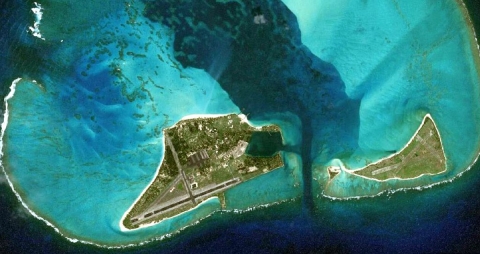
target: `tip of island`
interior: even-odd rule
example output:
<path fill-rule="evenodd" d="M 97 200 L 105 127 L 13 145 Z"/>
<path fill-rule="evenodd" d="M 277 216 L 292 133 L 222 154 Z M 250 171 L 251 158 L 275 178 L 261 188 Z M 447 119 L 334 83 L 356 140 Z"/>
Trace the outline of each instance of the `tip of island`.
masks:
<path fill-rule="evenodd" d="M 205 116 L 185 117 L 172 127 L 164 129 L 164 157 L 157 171 L 155 178 L 126 213 L 121 222 L 126 229 L 133 229 L 157 223 L 164 219 L 175 216 L 194 208 L 204 201 L 215 196 L 219 198 L 222 208 L 226 208 L 225 191 L 248 180 L 283 166 L 283 162 L 280 150 L 283 146 L 283 138 L 279 127 L 275 125 L 256 127 L 250 125 L 244 115 L 229 114 L 221 116 L 216 115 L 212 117 Z"/>

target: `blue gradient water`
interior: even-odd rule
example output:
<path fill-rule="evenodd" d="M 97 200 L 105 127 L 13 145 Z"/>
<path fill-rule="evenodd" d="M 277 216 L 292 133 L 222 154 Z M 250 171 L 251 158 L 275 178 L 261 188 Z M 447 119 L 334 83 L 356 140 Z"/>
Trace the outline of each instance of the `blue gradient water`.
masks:
<path fill-rule="evenodd" d="M 375 194 L 382 189 L 414 186 L 450 179 L 466 168 L 478 153 L 478 76 L 469 42 L 470 31 L 456 3 L 424 2 L 422 6 L 403 0 L 398 7 L 387 3 L 349 4 L 325 1 L 300 4 L 294 1 L 284 1 L 298 20 L 302 42 L 314 54 L 308 57 L 317 63 L 314 67 L 335 78 L 331 85 L 345 86 L 345 94 L 333 92 L 332 110 L 309 108 L 304 115 L 297 112 L 269 112 L 258 114 L 255 123 L 278 123 L 291 150 L 284 156 L 286 167 L 260 177 L 227 192 L 228 209 L 240 209 L 293 199 L 297 200 L 243 213 L 218 212 L 169 240 L 159 241 L 166 249 L 180 252 L 187 249 L 176 244 L 186 240 L 189 250 L 237 250 L 245 252 L 261 249 L 265 252 L 280 249 L 310 250 L 319 246 L 331 246 L 317 251 L 341 250 L 352 251 L 355 245 L 362 250 L 428 251 L 434 246 L 454 244 L 463 234 L 446 237 L 442 230 L 447 228 L 458 234 L 473 220 L 465 217 L 473 198 L 467 190 L 474 188 L 477 170 L 450 183 L 422 191 L 413 190 L 389 196 L 347 201 L 331 201 L 319 195 L 326 183 L 323 165 L 337 157 L 352 167 L 363 165 L 402 147 L 417 127 L 425 113 L 430 111 L 439 127 L 449 162 L 449 171 L 443 175 L 415 181 L 373 186 L 358 193 L 347 192 L 349 187 L 366 183 L 341 173 L 336 186 L 345 186 L 347 196 Z M 46 43 L 27 36 L 25 47 L 37 50 L 40 60 L 33 67 L 19 66 L 8 71 L 23 77 L 9 103 L 10 118 L 4 138 L 4 166 L 13 185 L 29 208 L 50 222 L 68 237 L 109 245 L 136 243 L 176 231 L 202 218 L 219 208 L 218 200 L 214 199 L 195 210 L 152 227 L 124 233 L 119 228 L 120 218 L 153 177 L 163 152 L 161 129 L 174 123 L 185 115 L 197 113 L 226 113 L 242 111 L 214 78 L 221 80 L 221 69 L 204 70 L 182 65 L 174 56 L 174 34 L 170 28 L 149 20 L 138 11 L 145 7 L 138 2 L 120 6 L 109 3 L 102 14 L 83 12 L 83 16 L 97 18 L 91 24 L 64 31 L 56 27 L 61 21 L 49 23 L 46 9 L 41 29 Z M 309 169 L 302 169 L 302 162 L 313 160 L 313 191 L 302 183 Z M 304 214 L 304 191 L 312 191 L 315 208 Z M 302 127 L 308 115 L 313 139 L 306 139 Z M 300 145 L 311 146 L 311 157 L 301 157 Z M 294 76 L 309 75 L 294 65 L 291 70 Z M 394 221 L 404 221 L 405 227 L 393 229 Z M 388 245 L 408 242 L 402 249 Z M 143 248 L 150 251 L 156 247 L 150 244 Z"/>
<path fill-rule="evenodd" d="M 438 126 L 443 142 L 448 163 L 448 170 L 442 175 L 420 178 L 414 181 L 399 181 L 393 180 L 385 183 L 369 182 L 362 178 L 342 174 L 331 183 L 332 192 L 341 192 L 340 196 L 374 195 L 381 189 L 385 190 L 426 185 L 449 179 L 458 174 L 471 164 L 478 154 L 479 120 L 479 77 L 473 60 L 477 53 L 472 53 L 471 37 L 473 32 L 470 27 L 464 25 L 466 21 L 461 10 L 455 2 L 424 1 L 417 3 L 406 1 L 369 4 L 361 1 L 352 4 L 345 1 L 323 1 L 310 9 L 308 4 L 299 4 L 294 1 L 285 1 L 299 19 L 299 25 L 303 32 L 302 40 L 317 56 L 333 64 L 338 70 L 345 84 L 348 97 L 361 99 L 358 147 L 353 156 L 347 158 L 339 156 L 350 168 L 358 168 L 365 165 L 366 161 L 383 157 L 387 151 L 397 151 L 403 147 L 418 127 L 424 115 L 430 113 Z M 326 177 L 325 168 L 319 168 L 317 178 Z M 365 191 L 358 188 L 349 188 L 350 185 L 365 186 Z"/>

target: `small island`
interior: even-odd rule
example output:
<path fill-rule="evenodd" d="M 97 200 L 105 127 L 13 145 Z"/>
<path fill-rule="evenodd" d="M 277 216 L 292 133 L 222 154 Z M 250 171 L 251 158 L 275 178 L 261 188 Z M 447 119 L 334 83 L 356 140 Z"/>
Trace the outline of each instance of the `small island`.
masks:
<path fill-rule="evenodd" d="M 434 175 L 445 171 L 446 167 L 446 160 L 439 133 L 430 115 L 426 115 L 422 124 L 412 138 L 402 150 L 384 159 L 360 169 L 351 172 L 358 175 L 379 180 L 386 180 L 395 178 L 400 179 L 410 179 L 418 177 L 425 174 Z"/>
<path fill-rule="evenodd" d="M 420 187 L 425 185 L 424 177 L 437 175 L 446 172 L 448 163 L 445 154 L 440 134 L 436 125 L 431 116 L 427 114 L 418 128 L 404 147 L 399 151 L 394 153 L 387 157 L 358 169 L 348 169 L 341 160 L 337 159 L 333 160 L 330 164 L 325 166 L 328 181 L 324 189 L 323 195 L 327 197 L 344 199 L 347 198 L 377 195 L 378 194 L 387 191 L 391 191 L 404 188 L 413 188 Z"/>
<path fill-rule="evenodd" d="M 164 130 L 165 150 L 163 160 L 158 170 L 155 178 L 127 213 L 122 223 L 127 229 L 133 229 L 172 217 L 195 207 L 205 200 L 215 196 L 219 198 L 223 209 L 225 205 L 225 197 L 223 193 L 234 186 L 284 165 L 280 152 L 283 140 L 279 127 L 274 125 L 255 127 L 249 125 L 244 115 L 231 114 L 218 117 L 201 117 L 182 120 L 172 127 Z"/>

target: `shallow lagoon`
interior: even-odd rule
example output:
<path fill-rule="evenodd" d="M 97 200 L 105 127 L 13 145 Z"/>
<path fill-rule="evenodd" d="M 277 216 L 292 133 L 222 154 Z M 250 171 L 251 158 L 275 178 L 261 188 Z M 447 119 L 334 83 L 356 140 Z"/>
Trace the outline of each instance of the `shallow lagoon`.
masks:
<path fill-rule="evenodd" d="M 127 233 L 119 231 L 118 223 L 121 216 L 151 179 L 162 156 L 162 138 L 155 130 L 174 123 L 186 114 L 240 112 L 217 83 L 203 70 L 182 67 L 173 57 L 173 50 L 165 45 L 172 44 L 173 36 L 166 28 L 135 15 L 137 23 L 129 24 L 127 15 L 119 13 L 102 19 L 97 29 L 89 30 L 93 38 L 84 38 L 90 49 L 78 50 L 79 42 L 73 41 L 74 33 L 60 44 L 61 36 L 55 37 L 57 45 L 39 45 L 53 50 L 49 57 L 64 71 L 59 74 L 51 70 L 40 77 L 34 77 L 46 90 L 39 88 L 38 84 L 20 83 L 10 104 L 11 116 L 5 138 L 5 165 L 12 181 L 27 204 L 39 215 L 52 222 L 69 236 L 108 244 L 122 244 L 141 241 L 173 231 L 199 219 L 218 207 L 214 199 L 197 211 L 149 228 Z M 461 119 L 478 119 L 475 114 L 478 102 L 470 91 L 477 91 L 478 82 L 468 44 L 469 31 L 455 5 L 425 5 L 424 8 L 439 8 L 426 12 L 417 6 L 415 12 L 408 10 L 408 4 L 400 7 L 418 30 L 401 29 L 403 24 L 392 6 L 377 6 L 380 10 L 363 5 L 366 20 L 351 22 L 350 17 L 362 18 L 362 15 L 348 15 L 350 10 L 358 10 L 359 6 L 336 5 L 336 7 L 319 5 L 320 10 L 337 10 L 317 16 L 325 20 L 305 21 L 305 12 L 295 10 L 293 3 L 285 1 L 299 20 L 303 43 L 321 59 L 334 65 L 345 84 L 347 97 L 361 101 L 359 113 L 351 112 L 325 122 L 323 117 L 313 118 L 314 129 L 318 131 L 312 144 L 312 158 L 320 165 L 336 157 L 344 158 L 352 165 L 362 165 L 364 158 L 375 159 L 401 147 L 417 127 L 422 112 L 432 112 L 443 136 L 447 136 L 445 143 L 457 171 L 436 180 L 449 178 L 464 169 L 476 154 L 478 140 L 472 140 L 470 135 L 478 129 L 476 120 L 454 128 L 450 127 Z M 302 164 L 298 156 L 286 156 L 289 169 L 282 169 L 232 190 L 227 195 L 243 198 L 237 203 L 240 209 L 255 203 L 258 193 L 263 194 L 265 203 L 301 197 L 298 165 Z M 292 147 L 300 143 L 298 119 L 284 113 L 266 116 L 258 121 L 281 122 Z M 347 34 L 351 37 L 356 24 L 372 24 L 383 26 L 371 31 L 388 33 L 390 43 L 380 40 L 381 36 L 369 36 L 369 30 L 359 31 L 358 38 L 348 40 L 357 42 L 348 48 Z M 444 24 L 421 23 L 426 14 L 439 15 L 439 20 L 454 20 L 451 31 L 463 31 L 457 34 L 442 34 Z M 415 68 L 409 73 L 404 69 L 408 59 L 418 55 L 414 64 L 435 63 L 428 68 Z M 416 53 L 426 49 L 438 36 L 448 38 L 426 56 Z M 367 20 L 372 18 L 368 11 L 396 17 L 389 23 Z M 455 93 L 441 94 L 437 88 L 450 86 L 452 79 L 466 90 L 456 88 Z M 350 125 L 358 128 L 358 133 L 343 133 L 329 126 Z M 426 78 L 433 84 L 429 87 L 414 86 L 415 80 Z M 309 29 L 308 22 L 325 25 L 320 33 Z M 150 36 L 160 31 L 161 35 L 146 49 Z M 111 64 L 117 64 L 122 73 L 111 73 Z M 468 61 L 458 61 L 450 67 L 451 57 L 459 57 Z M 444 70 L 443 64 L 449 64 L 450 72 L 444 73 L 434 69 Z M 322 170 L 314 173 L 313 178 L 322 179 Z M 48 42 L 48 22 L 44 22 L 45 36 Z M 422 29 L 441 32 L 429 36 Z M 278 192 L 277 182 L 288 183 Z M 453 140 L 465 137 L 465 142 L 448 141 L 449 136 Z M 362 42 L 361 38 L 372 38 L 379 41 Z M 116 37 L 111 37 L 99 26 L 114 33 Z M 315 199 L 320 207 L 324 206 L 324 199 Z M 462 153 L 456 153 L 457 144 L 462 144 Z M 411 82 L 405 79 L 405 72 L 411 75 Z M 413 42 L 417 43 L 415 53 L 410 46 Z M 107 40 L 97 45 L 98 37 Z M 459 112 L 454 119 L 449 111 Z M 424 97 L 437 99 L 425 102 Z M 417 33 L 427 35 L 417 39 Z M 394 34 L 389 32 L 396 23 Z M 123 56 L 118 53 L 124 45 Z M 471 76 L 457 76 L 466 72 Z M 261 186 L 258 181 L 270 183 Z M 414 91 L 418 96 L 410 99 Z M 332 31 L 328 37 L 324 31 Z M 347 137 L 343 141 L 335 137 Z M 370 61 L 362 63 L 367 56 Z"/>
<path fill-rule="evenodd" d="M 448 163 L 447 173 L 436 176 L 420 178 L 414 181 L 391 181 L 387 183 L 368 182 L 363 179 L 342 174 L 335 182 L 346 196 L 372 195 L 382 190 L 388 190 L 428 185 L 450 179 L 466 169 L 477 156 L 479 149 L 478 144 L 479 120 L 479 77 L 475 63 L 478 53 L 471 50 L 475 47 L 471 25 L 464 25 L 468 21 L 458 3 L 448 2 L 424 1 L 420 3 L 412 1 L 390 2 L 370 4 L 361 0 L 353 4 L 346 1 L 324 1 L 312 8 L 305 4 L 299 4 L 294 1 L 285 1 L 297 16 L 303 33 L 302 40 L 319 58 L 332 63 L 336 67 L 345 84 L 348 97 L 360 99 L 358 148 L 352 156 L 337 156 L 353 169 L 364 166 L 367 161 L 373 161 L 402 148 L 414 133 L 426 113 L 430 113 L 438 126 L 445 149 Z M 319 167 L 316 178 L 325 178 L 325 168 Z M 350 185 L 365 186 L 365 192 L 354 187 L 350 195 L 348 191 Z"/>

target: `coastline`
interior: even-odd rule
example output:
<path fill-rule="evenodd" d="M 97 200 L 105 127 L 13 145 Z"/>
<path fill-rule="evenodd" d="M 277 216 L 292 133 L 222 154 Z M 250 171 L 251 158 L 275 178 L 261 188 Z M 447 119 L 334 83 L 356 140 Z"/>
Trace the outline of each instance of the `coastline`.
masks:
<path fill-rule="evenodd" d="M 10 181 L 7 175 L 7 180 L 11 188 L 17 197 L 24 207 L 26 207 L 29 212 L 36 218 L 45 222 L 49 226 L 55 229 L 55 231 L 66 238 L 72 242 L 80 242 L 88 244 L 92 244 L 101 247 L 107 247 L 105 246 L 99 245 L 92 242 L 88 242 L 71 238 L 65 235 L 52 224 L 48 221 L 37 215 L 27 207 L 20 196 L 16 193 L 15 189 Z M 389 190 L 386 190 L 372 196 L 362 196 L 356 197 L 358 199 L 362 197 L 374 197 L 386 192 L 391 193 L 401 190 L 414 189 L 420 190 L 423 189 L 435 186 L 435 185 L 448 182 L 452 182 L 455 179 L 460 176 L 465 172 L 469 170 L 477 161 L 480 156 L 480 153 L 477 152 L 477 156 L 471 165 L 466 169 L 462 171 L 452 178 L 452 179 L 439 182 L 430 185 L 426 185 L 421 187 L 403 188 L 398 189 L 393 191 Z M 196 116 L 191 118 L 185 117 L 180 120 L 199 118 L 212 118 L 218 116 L 223 116 L 229 114 L 203 114 L 195 115 L 188 115 L 191 116 Z M 1 153 L 0 157 L 3 157 L 3 140 L 4 132 L 8 124 L 6 120 L 2 121 L 2 131 L 0 139 L 0 153 Z M 251 207 L 253 209 L 248 208 L 247 210 L 238 209 L 231 210 L 231 212 L 237 213 L 242 213 L 254 209 L 263 207 L 263 205 L 258 206 Z M 155 241 L 155 239 L 149 240 L 136 244 L 128 245 L 125 246 L 133 246 L 142 245 L 143 243 Z M 475 41 L 475 43 L 477 50 L 480 50 L 478 43 L 478 41 L 476 37 L 475 30 L 473 30 Z M 165 219 L 174 218 L 177 216 L 192 210 L 198 208 L 198 204 L 197 206 L 190 209 L 186 211 L 172 217 L 167 218 Z M 142 191 L 142 195 L 139 195 L 137 199 L 133 204 L 135 204 L 138 200 L 144 193 L 144 192 L 151 184 L 150 182 L 145 190 Z M 6 106 L 5 118 L 8 119 L 8 110 Z M 355 174 L 354 172 L 347 172 L 351 169 L 342 168 L 348 173 Z M 151 225 L 146 224 L 145 227 L 148 227 L 158 224 L 158 222 Z M 376 179 L 371 179 L 367 177 L 361 176 L 370 180 L 382 181 Z M 189 226 L 185 227 L 181 228 L 174 232 L 178 232 Z M 124 220 L 123 215 L 120 224 L 120 228 L 123 226 L 121 222 Z M 411 141 L 410 139 L 409 142 L 401 150 L 405 149 Z M 475 60 L 480 59 L 480 55 L 479 57 L 473 56 Z M 417 178 L 417 177 L 409 179 L 400 179 L 403 180 L 412 180 Z M 136 229 L 127 229 L 124 231 L 132 231 Z M 166 234 L 165 237 L 171 236 L 173 234 Z M 6 175 L 3 165 L 1 165 L 2 169 Z M 480 68 L 479 64 L 477 64 L 476 67 L 478 69 Z M 197 223 L 193 223 L 188 226 L 194 225 L 198 223 L 198 220 Z M 6 105 L 7 105 L 6 97 L 4 100 Z M 438 130 L 432 118 L 432 120 L 438 132 Z M 460 0 L 456 0 L 462 3 L 464 2 Z M 155 175 L 159 174 L 156 170 Z M 355 197 L 352 198 L 345 198 L 348 199 L 354 199 Z M 144 228 L 144 227 L 139 227 L 137 229 Z M 254 126 L 249 123 L 250 126 L 254 127 Z M 332 197 L 333 200 L 337 198 Z M 163 239 L 163 235 L 162 237 L 158 239 Z M 415 134 L 411 137 L 413 137 L 417 134 Z M 442 151 L 443 149 L 443 143 L 442 145 Z M 396 177 L 391 179 L 397 179 Z M 231 114 L 236 114 L 235 112 Z M 383 180 L 384 182 L 388 180 Z M 210 198 L 215 198 L 214 196 Z M 439 140 L 442 142 L 442 139 Z M 383 158 L 383 160 L 387 158 Z M 210 199 L 204 201 L 208 201 Z M 12 96 L 13 98 L 13 93 Z M 245 118 L 246 120 L 246 115 Z M 277 203 L 272 203 L 275 204 Z M 123 246 L 118 246 L 121 247 Z"/>
<path fill-rule="evenodd" d="M 213 118 L 226 116 L 232 114 L 237 114 L 235 113 L 229 113 L 225 114 L 192 114 L 184 116 L 178 121 L 173 125 L 167 128 L 170 128 L 175 127 L 178 123 L 179 122 L 184 120 L 199 119 L 208 119 Z"/>
<path fill-rule="evenodd" d="M 469 35 L 470 47 L 472 51 L 473 59 L 474 60 L 478 78 L 480 79 L 480 46 L 473 22 L 467 7 L 464 1 L 462 0 L 456 0 L 456 2 L 468 27 L 469 33 Z M 480 149 L 479 152 L 480 154 Z"/>
<path fill-rule="evenodd" d="M 331 180 L 328 181 L 321 193 L 316 197 L 322 196 L 334 200 L 345 200 L 358 199 L 368 197 L 375 197 L 385 193 L 392 194 L 398 191 L 402 191 L 414 189 L 419 191 L 424 189 L 431 188 L 434 186 L 446 183 L 450 183 L 461 176 L 475 165 L 480 157 L 480 145 L 473 154 L 470 164 L 458 172 L 457 174 L 446 180 L 434 182 L 426 185 L 414 187 L 410 187 L 384 190 L 372 195 L 341 197 L 336 197 L 330 196 L 325 193 L 325 188 L 330 185 Z M 466 38 L 469 42 L 472 55 L 472 59 L 474 63 L 473 69 L 476 70 L 476 75 L 480 80 L 480 46 L 473 22 L 468 9 L 464 1 L 465 0 L 455 0 L 455 2 L 467 28 L 468 38 Z M 338 159 L 334 159 L 324 166 L 333 166 L 332 162 L 337 160 L 340 161 L 339 165 L 342 170 L 351 175 L 355 175 L 364 179 L 371 180 L 382 183 L 386 183 L 388 180 L 380 180 L 371 178 L 356 174 L 353 171 L 359 170 L 365 168 L 366 166 L 354 170 L 346 168 L 342 161 Z M 434 176 L 447 172 L 447 167 L 445 170 L 436 174 L 423 174 L 414 178 L 390 178 L 389 180 L 415 180 L 422 176 Z M 432 121 L 439 134 L 443 152 L 446 159 L 443 143 L 440 132 L 433 118 Z M 396 153 L 371 164 L 376 164 L 397 154 Z M 475 92 L 480 93 L 480 85 L 473 86 Z M 406 146 L 401 149 L 402 151 L 410 144 L 411 140 L 410 139 Z M 412 137 L 413 137 L 417 134 L 418 130 L 417 130 Z M 423 125 L 425 118 L 422 122 Z"/>
<path fill-rule="evenodd" d="M 477 76 L 480 80 L 480 46 L 474 26 L 467 7 L 463 0 L 455 0 L 456 3 L 465 21 L 469 35 L 470 48 L 472 52 L 472 56 L 477 74 Z M 476 164 L 480 156 L 480 146 L 476 150 L 476 155 L 470 164 L 463 170 L 451 178 L 447 180 L 432 183 L 427 185 L 414 187 L 402 188 L 391 190 L 384 190 L 374 195 L 356 196 L 342 198 L 327 196 L 324 189 L 322 192 L 322 196 L 335 200 L 342 200 L 359 199 L 365 197 L 374 197 L 386 193 L 394 193 L 398 191 L 413 189 L 421 190 L 445 183 L 450 183 L 461 176 L 472 168 L 472 166 Z M 427 175 L 433 176 L 434 175 L 438 175 L 446 172 L 448 168 L 446 164 L 447 160 L 442 141 L 441 134 L 434 120 L 432 119 L 430 114 L 427 114 L 422 121 L 422 123 L 415 133 L 406 145 L 398 152 L 369 165 L 376 164 L 397 154 L 405 149 L 411 142 L 425 122 L 427 116 L 431 119 L 440 137 L 440 141 L 446 165 L 445 170 L 436 174 L 423 174 L 414 178 L 391 178 L 387 180 L 380 180 L 367 177 L 353 173 L 355 171 L 360 170 L 368 166 L 353 170 L 346 169 L 344 165 L 340 160 L 340 168 L 347 173 L 370 180 L 380 182 L 384 182 L 395 179 L 398 180 L 414 180 L 422 176 Z M 478 92 L 480 87 L 477 86 L 473 88 Z M 327 187 L 330 183 L 330 180 L 327 184 Z"/>
<path fill-rule="evenodd" d="M 79 239 L 66 235 L 60 228 L 56 227 L 53 223 L 39 215 L 35 211 L 31 210 L 16 190 L 2 164 L 0 166 L 11 189 L 24 208 L 35 218 L 43 222 L 61 236 L 73 243 L 81 243 L 107 249 L 120 249 L 138 246 L 158 240 L 162 240 L 171 236 L 189 227 L 196 225 L 202 220 L 211 216 L 214 212 L 222 210 L 215 210 L 209 213 L 206 217 L 184 226 L 169 233 L 150 239 L 136 243 L 119 244 L 117 245 L 102 244 L 92 241 Z M 17 78 L 12 83 L 9 94 L 4 99 L 5 105 L 4 120 L 1 125 L 2 129 L 0 135 L 0 158 L 3 158 L 3 139 L 5 131 L 8 125 L 9 112 L 8 109 L 8 100 L 14 97 L 16 85 L 24 79 L 21 78 Z M 122 223 L 126 216 L 133 206 L 144 193 L 155 179 L 155 176 L 147 187 L 142 191 L 142 195 L 139 195 L 135 201 L 122 216 L 119 222 L 119 228 L 121 232 L 129 232 L 157 225 L 160 222 L 152 222 L 135 229 L 128 229 L 123 226 Z M 199 114 L 187 115 L 180 120 L 199 118 L 212 118 L 224 116 L 232 114 L 240 117 L 242 122 L 247 122 L 251 127 L 259 128 L 248 121 L 247 117 L 245 115 L 236 113 L 229 113 L 225 114 Z M 250 207 L 244 210 L 242 209 L 224 210 L 224 212 L 242 213 L 260 208 L 268 207 L 272 205 L 289 201 L 289 200 L 271 203 L 258 206 Z M 203 201 L 195 207 L 171 217 L 164 219 L 171 219 L 189 212 L 207 203 L 218 199 L 218 197 L 214 196 Z M 28 80 L 26 81 L 38 85 L 42 86 L 34 80 Z M 155 175 L 157 175 L 163 158 L 161 159 Z"/>
<path fill-rule="evenodd" d="M 81 243 L 107 249 L 120 249 L 129 247 L 133 247 L 147 243 L 151 241 L 151 240 L 144 241 L 137 244 L 113 245 L 104 245 L 93 242 L 94 241 L 83 240 L 71 237 L 65 234 L 60 228 L 56 227 L 53 223 L 39 215 L 35 211 L 31 210 L 27 204 L 16 190 L 5 169 L 3 163 L 3 150 L 4 140 L 3 140 L 6 128 L 7 128 L 8 124 L 9 117 L 8 102 L 15 94 L 16 90 L 16 85 L 22 82 L 23 78 L 18 78 L 13 81 L 8 94 L 3 100 L 5 104 L 5 111 L 3 117 L 4 117 L 3 121 L 1 125 L 0 140 L 0 167 L 9 186 L 19 202 L 33 217 L 45 223 L 49 227 L 50 227 L 57 233 L 72 243 Z M 39 85 L 35 80 L 28 80 L 25 82 L 30 82 L 34 84 Z"/>
<path fill-rule="evenodd" d="M 161 219 L 160 221 L 153 221 L 146 224 L 140 224 L 139 228 L 131 229 L 125 228 L 122 223 L 120 223 L 120 228 L 122 232 L 126 232 L 139 230 L 145 228 L 146 228 L 157 225 L 163 221 L 175 218 L 181 215 L 183 215 L 189 212 L 199 208 L 204 204 L 205 204 L 214 200 L 218 200 L 218 196 L 212 196 L 203 201 L 190 209 L 175 215 L 171 217 Z M 120 222 L 124 221 L 124 215 L 125 217 L 127 213 L 125 213 Z M 216 211 L 212 211 L 210 214 L 214 212 Z M 178 229 L 177 231 L 181 230 L 182 229 Z"/>
<path fill-rule="evenodd" d="M 190 209 L 174 216 L 167 218 L 165 218 L 157 222 L 152 222 L 139 227 L 134 229 L 129 229 L 124 226 L 123 222 L 128 214 L 131 210 L 150 187 L 154 182 L 162 164 L 164 159 L 163 155 L 160 161 L 155 172 L 154 176 L 148 185 L 143 189 L 141 193 L 126 211 L 122 216 L 119 222 L 119 226 L 122 232 L 126 232 L 133 231 L 143 228 L 152 226 L 161 223 L 162 220 L 173 218 L 197 208 L 201 205 L 213 198 L 219 199 L 216 196 L 208 198 Z M 173 125 L 167 128 L 174 128 L 179 122 L 184 120 L 199 119 L 207 119 L 221 117 L 229 115 L 237 115 L 241 120 L 241 122 L 246 122 L 250 126 L 257 129 L 261 129 L 261 127 L 255 126 L 249 122 L 247 116 L 243 114 L 231 113 L 224 114 L 193 114 L 187 115 L 183 117 Z M 165 149 L 166 147 L 164 137 L 163 139 L 163 153 L 165 153 Z M 283 134 L 282 137 L 283 140 Z"/>
<path fill-rule="evenodd" d="M 428 112 L 423 118 L 421 123 L 417 129 L 409 140 L 404 147 L 397 152 L 365 166 L 357 169 L 347 169 L 342 162 L 341 164 L 342 166 L 341 168 L 344 172 L 360 177 L 370 180 L 373 180 L 379 182 L 384 182 L 395 179 L 405 181 L 416 179 L 425 175 L 436 175 L 444 173 L 447 171 L 447 159 L 445 153 L 441 135 L 439 130 L 436 124 L 431 115 Z M 440 138 L 440 142 L 443 156 L 445 160 L 445 170 L 442 171 L 436 174 L 422 174 L 416 177 L 412 178 L 400 178 L 396 177 L 383 180 L 372 178 L 357 174 L 354 172 L 364 169 L 369 166 L 378 164 L 399 154 L 407 148 L 411 143 L 417 135 L 420 130 L 424 125 L 427 118 L 432 121 L 434 127 L 438 134 Z"/>
<path fill-rule="evenodd" d="M 8 125 L 9 116 L 8 101 L 15 95 L 16 89 L 17 84 L 24 80 L 21 78 L 16 78 L 12 83 L 10 87 L 10 91 L 4 99 L 5 107 L 4 117 L 3 121 L 1 125 L 0 142 L 0 167 L 10 187 L 18 200 L 25 209 L 35 218 L 44 222 L 48 226 L 54 229 L 54 231 L 64 237 L 69 241 L 73 243 L 82 242 L 82 243 L 100 246 L 102 246 L 94 243 L 69 237 L 60 231 L 60 229 L 56 227 L 51 222 L 44 218 L 38 215 L 35 211 L 31 210 L 20 195 L 16 190 L 11 180 L 4 167 L 3 163 L 3 159 L 4 155 L 3 150 L 4 140 L 3 140 L 6 129 Z M 38 83 L 34 80 L 26 82 L 31 82 L 35 84 Z"/>
<path fill-rule="evenodd" d="M 358 200 L 362 198 L 373 198 L 387 193 L 387 195 L 397 193 L 395 192 L 401 191 L 414 190 L 421 191 L 425 189 L 432 188 L 435 186 L 443 184 L 450 183 L 459 178 L 466 172 L 470 170 L 477 162 L 480 157 L 480 152 L 477 152 L 476 156 L 469 166 L 451 178 L 443 181 L 434 182 L 430 184 L 421 186 L 414 187 L 410 187 L 394 189 L 389 189 L 381 191 L 373 195 L 354 196 L 344 197 L 336 197 L 325 194 L 325 189 L 322 190 L 322 193 L 317 195 L 317 199 L 320 195 L 331 200 L 338 201 L 346 201 L 354 199 Z M 389 180 L 380 180 L 366 177 L 350 172 L 351 170 L 346 169 L 342 161 L 338 159 L 334 159 L 331 161 L 336 161 L 340 164 L 340 168 L 347 173 L 369 180 L 378 181 L 376 182 L 384 183 Z M 441 147 L 442 145 L 442 151 L 444 151 L 441 135 L 435 122 L 432 118 L 431 119 L 440 137 Z M 430 114 L 427 114 L 422 121 L 422 123 L 418 129 L 412 137 L 416 135 L 426 119 L 427 116 L 431 118 Z M 425 175 L 422 174 L 421 176 L 414 178 L 403 179 L 393 178 L 391 179 L 404 180 L 414 180 Z M 402 150 L 406 148 L 412 139 L 411 138 L 409 142 Z M 444 169 L 446 170 L 435 175 L 443 173 L 448 169 Z M 365 168 L 367 166 L 357 169 L 357 170 Z M 327 187 L 330 183 L 330 180 L 327 184 Z M 392 155 L 387 157 L 388 158 L 394 155 Z M 385 159 L 380 160 L 379 162 Z"/>
<path fill-rule="evenodd" d="M 242 120 L 239 122 L 244 122 L 248 124 L 250 126 L 257 129 L 260 129 L 261 127 L 253 125 L 248 119 L 246 115 L 232 112 L 233 113 L 217 114 L 193 114 L 187 115 L 183 117 L 176 123 L 168 128 L 172 128 L 176 126 L 178 123 L 179 122 L 184 120 L 199 119 L 208 119 L 213 118 L 226 116 L 231 115 L 236 115 Z"/>

